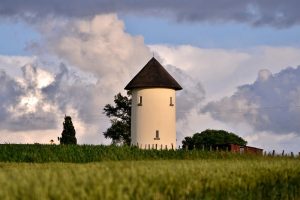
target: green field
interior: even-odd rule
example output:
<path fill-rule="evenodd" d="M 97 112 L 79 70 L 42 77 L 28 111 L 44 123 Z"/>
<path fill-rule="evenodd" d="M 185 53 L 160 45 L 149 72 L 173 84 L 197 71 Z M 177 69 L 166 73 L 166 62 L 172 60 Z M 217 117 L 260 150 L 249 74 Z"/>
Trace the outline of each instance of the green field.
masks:
<path fill-rule="evenodd" d="M 130 161 L 135 160 L 166 160 L 175 159 L 179 160 L 212 159 L 235 159 L 239 158 L 244 159 L 255 159 L 264 158 L 261 156 L 256 156 L 237 154 L 226 152 L 214 152 L 194 150 L 193 151 L 177 150 L 144 150 L 133 147 L 124 146 L 126 147 L 109 146 L 99 145 L 40 145 L 6 144 L 2 144 L 0 147 L 0 162 L 27 162 L 34 163 L 61 162 L 82 163 L 106 161 L 117 161 L 126 160 Z"/>
<path fill-rule="evenodd" d="M 142 150 L 127 147 L 123 148 L 98 146 L 61 146 L 39 145 L 0 145 L 0 199 L 136 199 L 300 199 L 300 158 L 254 156 L 234 154 L 223 152 L 179 151 L 170 151 Z M 90 154 L 90 158 L 82 159 Z"/>

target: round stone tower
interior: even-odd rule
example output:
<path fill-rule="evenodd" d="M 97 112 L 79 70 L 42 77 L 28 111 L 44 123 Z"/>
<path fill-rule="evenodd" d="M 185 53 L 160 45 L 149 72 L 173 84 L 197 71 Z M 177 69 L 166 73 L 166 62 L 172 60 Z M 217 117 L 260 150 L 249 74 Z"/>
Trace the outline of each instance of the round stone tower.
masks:
<path fill-rule="evenodd" d="M 171 149 L 176 147 L 176 101 L 175 90 L 181 90 L 182 88 L 177 82 L 163 67 L 157 60 L 153 57 L 142 69 L 128 84 L 125 88 L 126 90 L 130 90 L 132 95 L 131 122 L 131 144 L 139 146 L 141 148 Z"/>

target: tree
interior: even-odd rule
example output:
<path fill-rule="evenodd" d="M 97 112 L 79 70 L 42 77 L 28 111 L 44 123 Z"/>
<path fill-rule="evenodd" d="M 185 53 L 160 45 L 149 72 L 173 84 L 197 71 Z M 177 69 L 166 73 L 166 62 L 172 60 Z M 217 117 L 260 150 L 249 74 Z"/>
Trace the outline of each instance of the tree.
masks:
<path fill-rule="evenodd" d="M 200 133 L 196 133 L 191 137 L 185 137 L 185 138 L 182 142 L 182 147 L 185 148 L 191 149 L 195 148 L 197 149 L 201 149 L 204 147 L 205 149 L 209 149 L 211 147 L 219 146 L 223 145 L 232 144 L 237 144 L 243 146 L 247 144 L 247 141 L 235 134 L 222 130 L 209 130 L 209 129 Z"/>
<path fill-rule="evenodd" d="M 109 138 L 112 139 L 112 143 L 115 144 L 123 144 L 130 145 L 131 139 L 130 135 L 131 125 L 131 96 L 129 92 L 128 91 L 127 96 L 122 96 L 121 92 L 114 96 L 114 101 L 115 105 L 114 106 L 109 104 L 105 105 L 104 109 L 103 109 L 106 116 L 110 118 L 111 124 L 111 125 L 104 134 L 105 138 Z"/>
<path fill-rule="evenodd" d="M 60 142 L 60 144 L 77 144 L 77 140 L 75 136 L 76 132 L 72 122 L 72 120 L 70 116 L 65 116 L 63 124 L 63 128 L 62 137 L 58 138 Z"/>

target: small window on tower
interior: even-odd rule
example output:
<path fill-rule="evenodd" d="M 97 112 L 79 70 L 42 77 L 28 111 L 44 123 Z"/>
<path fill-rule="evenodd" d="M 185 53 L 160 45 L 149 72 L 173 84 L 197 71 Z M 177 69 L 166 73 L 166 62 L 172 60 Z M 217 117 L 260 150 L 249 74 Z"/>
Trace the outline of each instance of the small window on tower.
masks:
<path fill-rule="evenodd" d="M 154 140 L 160 140 L 159 134 L 159 130 L 156 130 L 156 136 L 155 134 L 156 138 L 155 136 Z"/>
<path fill-rule="evenodd" d="M 172 97 L 170 97 L 170 106 L 174 106 Z"/>
<path fill-rule="evenodd" d="M 138 106 L 142 106 L 142 95 L 141 97 L 140 95 L 139 100 Z"/>

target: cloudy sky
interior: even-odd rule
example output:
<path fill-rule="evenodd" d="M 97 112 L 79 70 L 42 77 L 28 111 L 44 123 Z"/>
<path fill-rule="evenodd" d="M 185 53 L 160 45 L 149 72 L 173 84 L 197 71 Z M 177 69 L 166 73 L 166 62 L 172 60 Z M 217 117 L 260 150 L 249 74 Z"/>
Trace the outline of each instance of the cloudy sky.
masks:
<path fill-rule="evenodd" d="M 263 148 L 268 151 L 272 149 L 299 152 L 300 134 L 300 66 L 300 22 L 299 1 L 295 0 L 226 1 L 216 0 L 207 1 L 201 0 L 182 1 L 178 0 L 129 1 L 103 0 L 68 0 L 64 1 L 58 0 L 12 0 L 0 2 L 0 143 L 47 143 L 61 135 L 64 114 L 71 115 L 76 129 L 78 142 L 82 144 L 110 144 L 101 134 L 109 127 L 109 121 L 102 113 L 103 105 L 112 102 L 114 95 L 118 92 L 125 94 L 124 87 L 131 79 L 148 61 L 154 55 L 178 81 L 184 89 L 177 93 L 177 130 L 178 146 L 183 138 L 206 129 L 223 129 L 234 132 L 246 139 L 249 145 Z"/>

